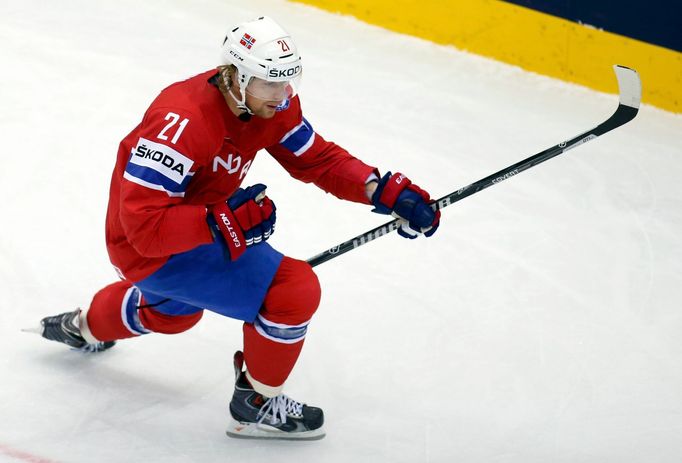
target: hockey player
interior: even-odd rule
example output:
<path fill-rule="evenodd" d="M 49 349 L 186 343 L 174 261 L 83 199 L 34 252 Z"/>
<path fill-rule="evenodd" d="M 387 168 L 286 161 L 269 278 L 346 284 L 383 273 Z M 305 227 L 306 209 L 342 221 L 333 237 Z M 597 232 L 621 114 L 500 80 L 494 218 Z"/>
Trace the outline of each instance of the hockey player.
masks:
<path fill-rule="evenodd" d="M 342 199 L 375 206 L 372 211 L 406 219 L 400 234 L 411 239 L 420 234 L 431 236 L 439 226 L 439 213 L 429 208 L 430 195 L 409 181 L 403 174 L 380 173 L 318 134 L 302 115 L 297 89 L 302 73 L 301 59 L 293 39 L 273 19 L 263 17 L 233 27 L 223 41 L 221 66 L 172 85 L 162 91 L 147 110 L 141 122 L 121 142 L 112 178 L 106 224 L 106 240 L 109 256 L 121 279 L 96 293 L 89 307 L 42 319 L 42 336 L 82 350 L 99 351 L 112 347 L 117 340 L 153 333 L 175 334 L 189 329 L 200 320 L 204 309 L 243 321 L 243 352 L 235 353 L 236 385 L 230 405 L 231 420 L 227 432 L 233 437 L 316 439 L 323 437 L 323 411 L 282 395 L 282 389 L 300 354 L 311 318 L 320 302 L 320 285 L 310 265 L 283 255 L 265 242 L 275 230 L 276 209 L 263 184 L 240 188 L 258 150 L 265 149 L 296 179 L 312 183 Z"/>

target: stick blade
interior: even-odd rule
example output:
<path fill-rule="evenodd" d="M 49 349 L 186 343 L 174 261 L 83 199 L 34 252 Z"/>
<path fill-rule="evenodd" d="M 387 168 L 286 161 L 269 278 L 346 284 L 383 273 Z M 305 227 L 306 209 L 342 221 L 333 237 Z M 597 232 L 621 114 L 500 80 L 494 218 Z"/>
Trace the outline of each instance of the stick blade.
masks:
<path fill-rule="evenodd" d="M 642 90 L 640 78 L 636 70 L 620 65 L 614 65 L 614 69 L 618 81 L 619 91 L 619 103 L 625 105 L 638 109 L 641 102 L 641 94 Z"/>

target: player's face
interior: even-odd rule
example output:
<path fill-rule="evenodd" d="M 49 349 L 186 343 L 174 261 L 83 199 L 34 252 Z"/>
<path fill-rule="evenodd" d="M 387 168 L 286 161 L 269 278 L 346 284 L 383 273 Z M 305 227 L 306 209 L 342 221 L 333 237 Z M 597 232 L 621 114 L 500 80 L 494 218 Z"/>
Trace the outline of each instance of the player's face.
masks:
<path fill-rule="evenodd" d="M 292 87 L 289 81 L 279 82 L 272 82 L 253 77 L 246 88 L 246 99 L 247 105 L 255 115 L 264 118 L 270 118 L 274 116 L 276 112 L 276 108 L 286 99 L 292 97 Z"/>
<path fill-rule="evenodd" d="M 267 81 L 253 76 L 246 88 L 246 92 L 247 94 L 266 101 L 271 101 L 276 100 L 280 102 L 287 98 L 291 97 L 292 93 L 292 86 L 290 81 L 283 81 L 279 82 Z"/>
<path fill-rule="evenodd" d="M 277 107 L 283 103 L 287 98 L 291 98 L 295 93 L 294 89 L 300 77 L 296 81 L 271 82 L 253 77 L 250 81 L 246 89 L 246 104 L 254 115 L 267 119 L 274 117 Z M 230 90 L 237 99 L 241 99 L 241 90 L 235 79 Z M 231 97 L 226 100 L 236 116 L 239 112 Z"/>
<path fill-rule="evenodd" d="M 246 97 L 246 103 L 249 108 L 253 113 L 256 116 L 267 119 L 274 117 L 276 113 L 276 109 L 282 102 L 282 100 L 270 100 L 258 98 L 254 96 L 247 92 Z"/>

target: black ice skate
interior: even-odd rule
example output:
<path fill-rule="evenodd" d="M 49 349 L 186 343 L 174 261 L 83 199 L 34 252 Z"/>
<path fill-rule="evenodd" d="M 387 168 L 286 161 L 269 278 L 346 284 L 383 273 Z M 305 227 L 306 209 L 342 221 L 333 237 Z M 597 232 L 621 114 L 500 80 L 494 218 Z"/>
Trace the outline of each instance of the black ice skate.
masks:
<path fill-rule="evenodd" d="M 76 311 L 63 313 L 58 315 L 46 317 L 41 320 L 41 330 L 39 333 L 46 339 L 63 343 L 75 349 L 87 352 L 98 352 L 114 347 L 115 341 L 99 342 L 93 344 L 86 341 L 81 334 L 79 325 L 80 309 L 74 310 Z"/>
<path fill-rule="evenodd" d="M 325 435 L 323 427 L 324 417 L 322 409 L 305 405 L 290 398 L 283 394 L 269 399 L 263 396 L 254 390 L 242 370 L 243 362 L 243 354 L 239 350 L 234 357 L 236 381 L 234 394 L 230 404 L 231 421 L 226 432 L 228 436 L 239 438 L 301 440 L 315 440 L 322 439 Z"/>

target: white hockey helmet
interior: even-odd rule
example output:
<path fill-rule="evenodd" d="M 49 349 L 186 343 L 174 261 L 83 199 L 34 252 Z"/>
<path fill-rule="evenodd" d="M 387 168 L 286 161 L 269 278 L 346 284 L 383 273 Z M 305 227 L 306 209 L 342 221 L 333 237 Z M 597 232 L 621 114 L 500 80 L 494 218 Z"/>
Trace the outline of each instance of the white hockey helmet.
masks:
<path fill-rule="evenodd" d="M 294 42 L 289 34 L 271 18 L 264 16 L 238 25 L 230 30 L 225 37 L 222 48 L 222 59 L 224 64 L 233 64 L 237 69 L 236 81 L 240 89 L 241 96 L 240 100 L 230 92 L 240 109 L 252 113 L 246 105 L 246 92 L 260 99 L 277 100 L 285 104 L 287 99 L 293 97 L 297 92 L 302 72 L 301 58 Z"/>

